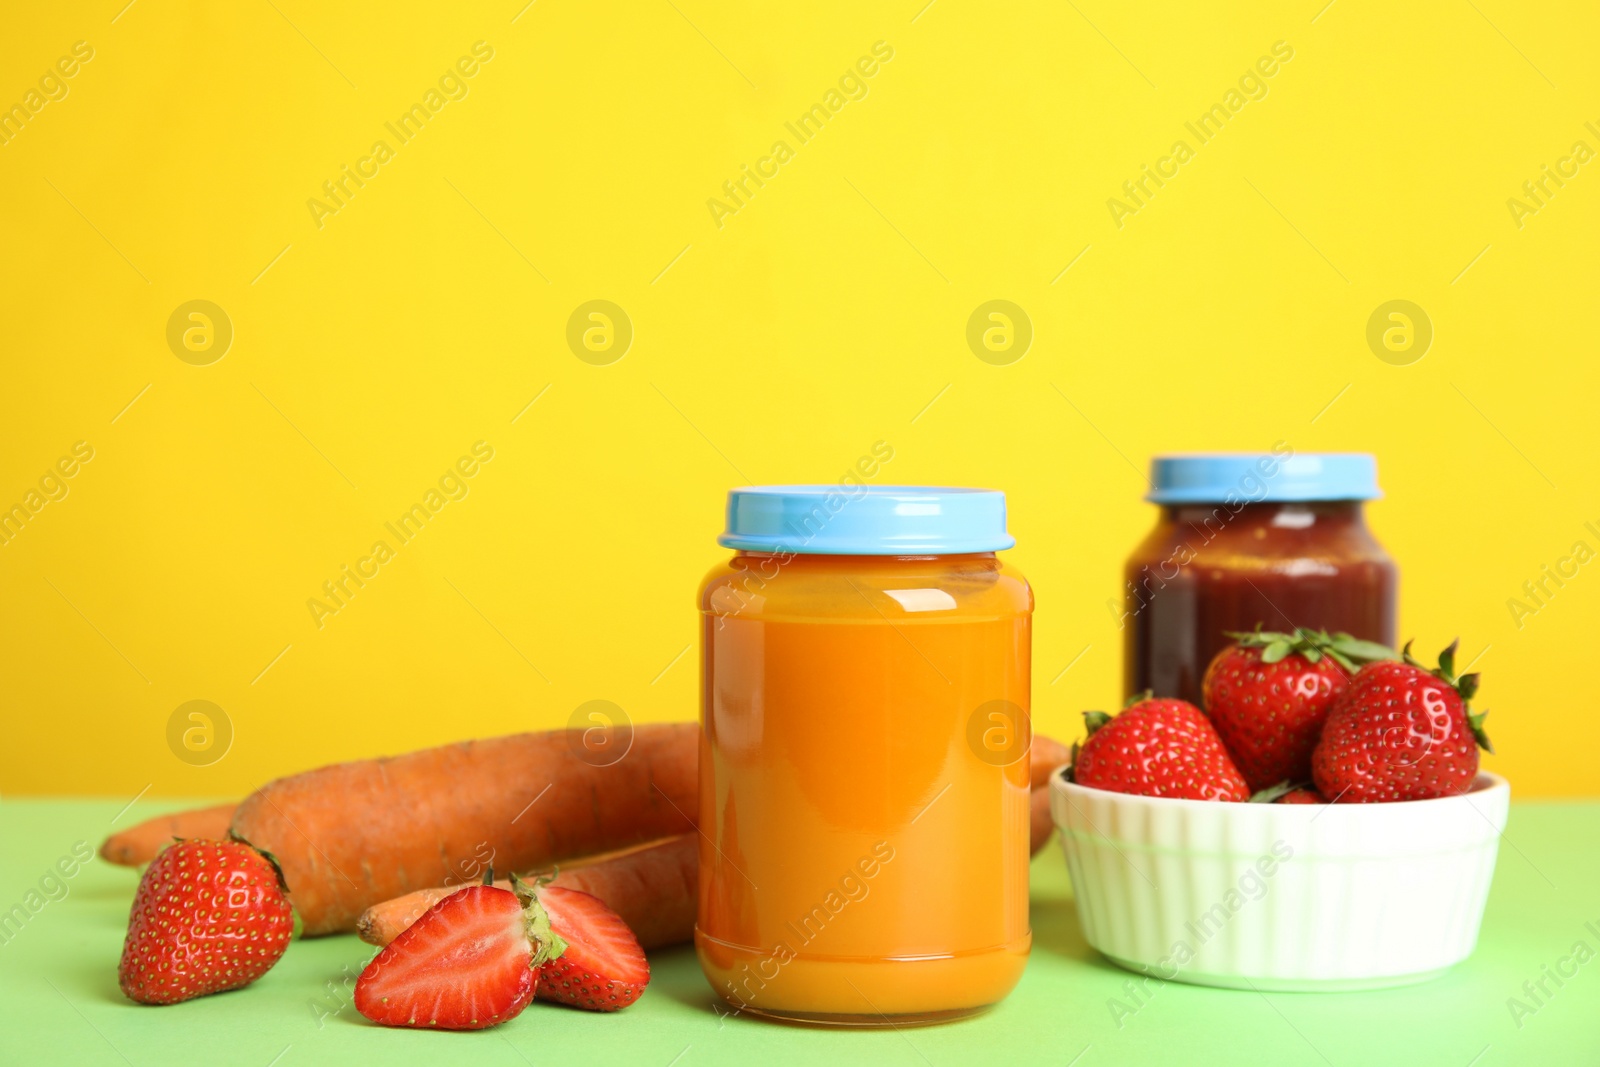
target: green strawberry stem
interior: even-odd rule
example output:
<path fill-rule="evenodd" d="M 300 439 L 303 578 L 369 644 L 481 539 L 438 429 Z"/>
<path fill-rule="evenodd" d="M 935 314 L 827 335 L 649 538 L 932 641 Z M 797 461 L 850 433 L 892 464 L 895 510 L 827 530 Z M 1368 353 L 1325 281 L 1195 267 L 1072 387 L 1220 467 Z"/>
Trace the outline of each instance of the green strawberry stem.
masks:
<path fill-rule="evenodd" d="M 1112 716 L 1100 711 L 1086 711 L 1082 713 L 1086 724 L 1086 739 L 1112 720 Z M 1074 741 L 1070 753 L 1069 762 L 1064 774 L 1065 780 L 1069 782 L 1075 782 L 1075 768 L 1081 746 L 1080 742 Z M 1137 699 L 1143 699 L 1148 697 L 1148 692 Z"/>
<path fill-rule="evenodd" d="M 1358 639 L 1345 632 L 1330 634 L 1326 631 L 1298 627 L 1291 633 L 1264 631 L 1258 626 L 1254 632 L 1225 632 L 1242 648 L 1262 648 L 1262 663 L 1276 663 L 1292 654 L 1300 655 L 1310 662 L 1316 664 L 1324 655 L 1333 660 L 1350 673 L 1355 673 L 1365 663 L 1400 659 L 1393 649 L 1379 643 Z"/>
<path fill-rule="evenodd" d="M 290 890 L 280 863 L 274 854 L 258 847 L 242 836 L 229 829 L 228 839 L 249 848 L 264 858 L 272 868 L 275 873 L 279 888 L 284 894 L 289 894 Z M 174 837 L 175 842 L 185 839 Z"/>
<path fill-rule="evenodd" d="M 1492 743 L 1482 726 L 1489 712 L 1472 713 L 1469 702 L 1477 694 L 1481 677 L 1475 672 L 1459 676 L 1455 672 L 1455 659 L 1460 639 L 1455 639 L 1438 655 L 1438 669 L 1430 669 L 1413 657 L 1411 651 L 1413 641 L 1408 641 L 1401 652 L 1403 662 L 1431 674 L 1456 690 L 1462 701 L 1463 710 L 1477 744 L 1490 754 L 1494 754 Z"/>
<path fill-rule="evenodd" d="M 537 879 L 534 886 L 530 886 L 513 873 L 510 878 L 513 890 L 523 906 L 525 930 L 534 950 L 530 967 L 537 968 L 544 963 L 562 956 L 568 947 L 564 939 L 553 931 L 548 913 L 540 903 L 534 888 L 548 879 Z"/>
<path fill-rule="evenodd" d="M 1309 786 L 1310 782 L 1294 782 L 1287 779 L 1277 784 L 1265 788 L 1251 795 L 1249 802 L 1254 803 L 1271 804 L 1281 797 L 1300 788 Z"/>

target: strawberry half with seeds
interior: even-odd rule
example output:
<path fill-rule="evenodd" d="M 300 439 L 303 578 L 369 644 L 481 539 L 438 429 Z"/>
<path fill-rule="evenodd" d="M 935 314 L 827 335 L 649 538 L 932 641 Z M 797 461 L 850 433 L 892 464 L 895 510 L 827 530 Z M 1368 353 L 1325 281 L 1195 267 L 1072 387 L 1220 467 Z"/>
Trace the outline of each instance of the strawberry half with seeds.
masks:
<path fill-rule="evenodd" d="M 1259 791 L 1281 781 L 1309 781 L 1312 755 L 1331 706 L 1363 662 L 1397 658 L 1390 648 L 1341 633 L 1336 635 L 1299 628 L 1288 634 L 1271 632 L 1229 633 L 1236 643 L 1219 652 L 1208 666 L 1202 684 L 1204 706 L 1227 749 L 1252 790 Z"/>
<path fill-rule="evenodd" d="M 1090 736 L 1075 748 L 1069 778 L 1081 785 L 1122 793 L 1191 799 L 1246 802 L 1252 793 L 1222 744 L 1210 720 L 1194 705 L 1178 699 L 1152 699 L 1145 693 L 1114 718 L 1097 711 L 1083 713 Z"/>
<path fill-rule="evenodd" d="M 1376 662 L 1363 667 L 1332 708 L 1313 758 L 1313 776 L 1318 789 L 1336 803 L 1422 800 L 1465 793 L 1478 771 L 1478 748 L 1494 751 L 1481 725 L 1487 713 L 1471 714 L 1470 701 L 1478 689 L 1478 675 L 1455 676 L 1456 641 L 1440 654 L 1438 669 L 1430 671 L 1412 657 L 1408 642 L 1401 662 Z"/>
<path fill-rule="evenodd" d="M 567 944 L 566 952 L 542 966 L 537 993 L 538 998 L 596 1011 L 616 1011 L 638 1000 L 650 978 L 649 966 L 639 942 L 624 921 L 600 899 L 577 890 L 545 885 L 536 890 L 540 902 L 549 914 L 552 928 Z"/>
<path fill-rule="evenodd" d="M 492 886 L 489 874 L 485 883 L 453 893 L 439 901 L 373 959 L 358 978 L 354 994 L 356 1009 L 369 1020 L 389 1026 L 463 1030 L 492 1027 L 519 1015 L 534 998 L 541 967 L 567 947 L 551 929 L 550 918 L 531 889 L 513 877 L 514 891 Z"/>
<path fill-rule="evenodd" d="M 240 841 L 180 840 L 161 851 L 143 874 L 134 900 L 118 974 L 121 989 L 131 1000 L 149 1004 L 167 1004 L 241 987 L 255 981 L 274 965 L 286 949 L 294 930 L 293 916 L 280 870 L 272 857 Z"/>

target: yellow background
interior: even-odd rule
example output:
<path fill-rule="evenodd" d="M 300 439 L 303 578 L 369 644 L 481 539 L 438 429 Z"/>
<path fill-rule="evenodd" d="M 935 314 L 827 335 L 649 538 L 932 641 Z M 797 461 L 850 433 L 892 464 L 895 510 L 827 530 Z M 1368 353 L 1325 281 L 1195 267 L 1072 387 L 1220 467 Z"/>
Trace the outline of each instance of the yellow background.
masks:
<path fill-rule="evenodd" d="M 895 450 L 879 481 L 987 485 L 1008 491 L 1019 565 L 1036 589 L 1035 726 L 1066 738 L 1119 695 L 1121 638 L 1109 610 L 1122 560 L 1153 521 L 1141 473 L 1152 452 L 1195 449 L 1373 450 L 1387 495 L 1370 517 L 1403 571 L 1401 628 L 1430 653 L 1458 633 L 1481 669 L 1500 769 L 1523 796 L 1595 794 L 1600 726 L 1584 679 L 1600 617 L 1600 565 L 1586 566 L 1518 629 L 1506 602 L 1600 523 L 1594 334 L 1600 163 L 1589 163 L 1519 229 L 1506 202 L 1600 123 L 1595 11 L 1581 4 L 1298 2 L 1242 12 L 1085 1 L 1067 5 L 630 3 L 444 3 L 354 12 L 301 0 L 106 3 L 19 7 L 0 36 L 0 103 L 18 102 L 79 39 L 95 54 L 0 152 L 5 241 L 0 259 L 0 503 L 9 508 L 81 439 L 95 455 L 0 553 L 1 793 L 238 794 L 280 772 L 466 737 L 561 725 L 584 700 L 612 700 L 640 723 L 696 713 L 695 588 L 711 562 L 730 484 L 834 480 L 881 439 Z M 348 605 L 317 628 L 306 605 L 480 439 L 495 457 Z M 494 57 L 320 229 L 307 205 L 481 39 Z M 568 316 L 591 298 L 622 306 L 635 328 L 631 350 L 608 367 L 582 363 L 565 343 Z M 226 357 L 206 367 L 180 362 L 165 340 L 173 309 L 194 298 L 219 304 L 236 330 Z M 1366 346 L 1367 317 L 1392 298 L 1423 306 L 1436 335 L 1421 361 L 1393 367 Z M 1025 308 L 1035 339 L 1021 361 L 994 367 L 967 348 L 967 317 L 991 298 Z M 235 731 L 224 759 L 190 767 L 167 748 L 168 717 L 194 698 L 220 705 Z M 1184 131 L 1280 40 L 1295 54 L 1208 145 Z M 880 40 L 894 53 L 809 144 L 784 131 Z M 1183 137 L 1197 153 L 1136 215 L 1115 226 L 1106 201 Z M 782 138 L 795 156 L 719 229 L 706 202 Z"/>

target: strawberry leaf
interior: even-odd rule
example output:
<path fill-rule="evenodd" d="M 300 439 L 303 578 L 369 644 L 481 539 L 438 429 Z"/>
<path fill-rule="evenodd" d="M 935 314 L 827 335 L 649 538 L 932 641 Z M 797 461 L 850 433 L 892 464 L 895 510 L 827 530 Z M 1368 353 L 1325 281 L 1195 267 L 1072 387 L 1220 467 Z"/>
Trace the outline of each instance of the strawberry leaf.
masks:
<path fill-rule="evenodd" d="M 1448 680 L 1454 676 L 1455 672 L 1454 662 L 1460 639 L 1454 639 L 1449 646 L 1440 653 L 1438 659 L 1439 669 L 1443 676 Z"/>
<path fill-rule="evenodd" d="M 236 833 L 230 827 L 228 839 L 251 849 L 263 857 L 269 864 L 274 871 L 279 889 L 287 895 L 290 891 L 281 864 L 272 852 L 259 848 L 242 836 Z M 185 839 L 174 837 L 173 841 L 181 841 Z M 296 915 L 296 922 L 300 921 Z"/>
<path fill-rule="evenodd" d="M 1270 664 L 1279 662 L 1292 654 L 1298 654 L 1311 663 L 1318 663 L 1325 655 L 1353 675 L 1366 663 L 1381 660 L 1395 660 L 1397 654 L 1385 645 L 1356 638 L 1344 631 L 1330 635 L 1325 631 L 1298 627 L 1288 634 L 1261 630 L 1258 626 L 1253 632 L 1226 632 L 1240 648 L 1262 649 L 1261 662 Z"/>
<path fill-rule="evenodd" d="M 1327 652 L 1328 657 L 1333 660 L 1346 671 L 1351 674 L 1355 674 L 1361 668 L 1359 664 L 1337 650 L 1330 648 Z"/>
<path fill-rule="evenodd" d="M 1275 785 L 1270 786 L 1258 791 L 1251 796 L 1249 802 L 1254 803 L 1271 804 L 1281 797 L 1301 787 L 1301 783 L 1295 783 L 1289 780 L 1285 780 Z"/>
<path fill-rule="evenodd" d="M 1086 740 L 1107 724 L 1112 721 L 1112 716 L 1100 711 L 1086 711 L 1082 713 L 1086 728 Z M 1075 782 L 1076 766 L 1082 746 L 1080 742 L 1075 741 L 1071 748 L 1068 765 L 1064 773 L 1065 780 L 1069 782 Z"/>
<path fill-rule="evenodd" d="M 1255 630 L 1246 632 L 1236 631 L 1225 631 L 1225 635 L 1235 641 L 1240 647 L 1249 648 L 1261 648 L 1278 641 L 1292 640 L 1291 635 L 1270 631 L 1263 631 L 1259 623 Z"/>
<path fill-rule="evenodd" d="M 524 929 L 533 948 L 533 956 L 530 966 L 536 969 L 544 963 L 562 956 L 568 948 L 567 942 L 553 931 L 548 913 L 539 901 L 535 888 L 524 882 L 513 873 L 511 879 L 513 890 L 522 904 L 524 913 Z"/>
<path fill-rule="evenodd" d="M 1332 635 L 1331 649 L 1354 661 L 1363 662 L 1392 661 L 1399 658 L 1393 649 L 1380 643 L 1358 639 L 1347 633 L 1342 632 Z"/>
<path fill-rule="evenodd" d="M 1483 728 L 1483 723 L 1489 712 L 1484 711 L 1474 714 L 1468 714 L 1468 722 L 1477 743 L 1483 749 L 1491 754 L 1495 753 L 1492 743 Z"/>

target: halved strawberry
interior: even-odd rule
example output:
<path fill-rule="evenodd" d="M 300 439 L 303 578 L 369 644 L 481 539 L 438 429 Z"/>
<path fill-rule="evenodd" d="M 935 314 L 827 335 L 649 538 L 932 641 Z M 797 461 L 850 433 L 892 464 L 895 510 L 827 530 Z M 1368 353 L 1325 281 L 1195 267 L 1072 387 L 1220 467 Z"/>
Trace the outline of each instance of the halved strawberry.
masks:
<path fill-rule="evenodd" d="M 538 900 L 548 913 L 551 928 L 567 944 L 564 954 L 543 964 L 537 991 L 538 998 L 596 1011 L 615 1011 L 635 1002 L 651 979 L 648 963 L 637 939 L 621 918 L 598 898 L 580 891 L 545 885 L 536 890 Z"/>
<path fill-rule="evenodd" d="M 549 916 L 531 891 L 518 883 L 519 893 L 488 885 L 473 886 L 443 898 L 378 954 L 358 977 L 353 1002 L 363 1016 L 382 1025 L 460 1030 L 486 1028 L 516 1017 L 534 998 L 541 966 L 564 948 L 561 938 L 551 932 Z"/>

